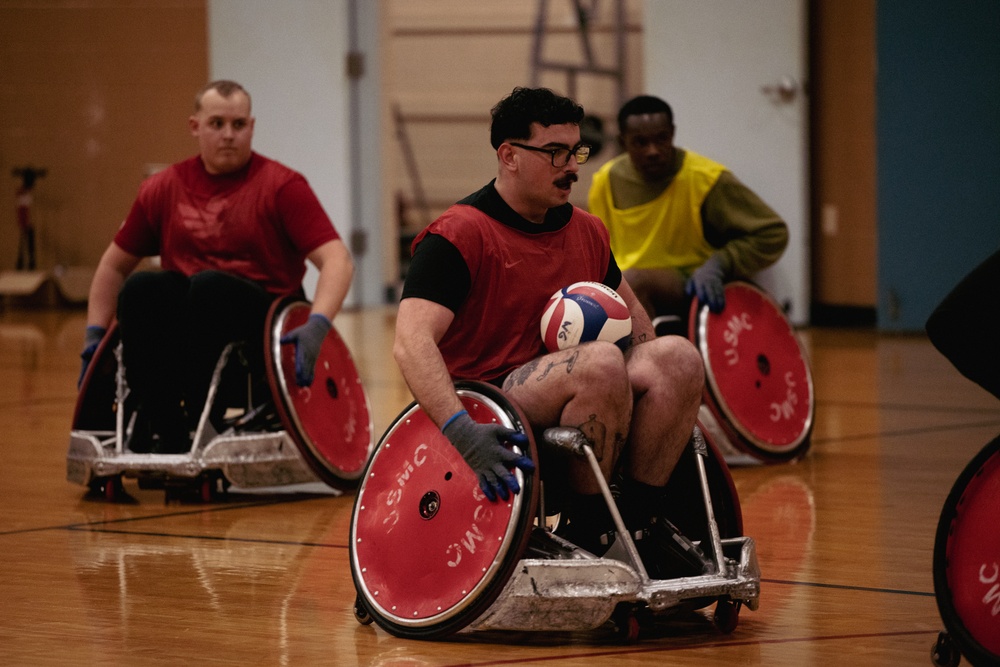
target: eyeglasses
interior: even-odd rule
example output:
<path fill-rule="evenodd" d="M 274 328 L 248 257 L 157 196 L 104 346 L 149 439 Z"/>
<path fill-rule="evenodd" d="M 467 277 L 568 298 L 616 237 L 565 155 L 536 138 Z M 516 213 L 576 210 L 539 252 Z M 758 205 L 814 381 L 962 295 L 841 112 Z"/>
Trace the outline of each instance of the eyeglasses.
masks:
<path fill-rule="evenodd" d="M 549 154 L 551 159 L 552 167 L 561 168 L 567 165 L 572 157 L 575 157 L 577 165 L 582 165 L 586 163 L 590 156 L 591 146 L 581 143 L 571 149 L 562 147 L 558 148 L 542 148 L 523 144 L 509 141 L 510 145 L 532 151 Z"/>

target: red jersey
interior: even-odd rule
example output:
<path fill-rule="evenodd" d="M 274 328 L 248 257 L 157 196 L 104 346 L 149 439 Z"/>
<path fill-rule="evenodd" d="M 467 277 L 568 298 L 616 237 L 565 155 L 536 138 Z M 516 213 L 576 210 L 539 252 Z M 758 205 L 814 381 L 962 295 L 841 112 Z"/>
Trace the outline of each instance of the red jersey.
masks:
<path fill-rule="evenodd" d="M 190 276 L 203 270 L 218 270 L 252 280 L 273 294 L 286 294 L 300 290 L 307 255 L 322 244 L 340 237 L 303 176 L 275 161 L 254 153 L 247 165 L 237 172 L 223 175 L 209 175 L 198 156 L 176 164 L 150 177 L 142 184 L 137 198 L 113 241 L 124 250 L 136 256 L 160 255 L 163 268 Z"/>
<path fill-rule="evenodd" d="M 547 301 L 558 290 L 577 281 L 605 281 L 611 261 L 608 233 L 600 219 L 570 205 L 553 209 L 543 225 L 530 223 L 519 216 L 503 202 L 491 184 L 475 195 L 451 207 L 414 240 L 415 248 L 427 234 L 438 234 L 456 247 L 467 265 L 471 283 L 467 296 L 455 312 L 455 318 L 438 345 L 453 379 L 495 380 L 546 352 L 540 333 L 540 319 Z"/>

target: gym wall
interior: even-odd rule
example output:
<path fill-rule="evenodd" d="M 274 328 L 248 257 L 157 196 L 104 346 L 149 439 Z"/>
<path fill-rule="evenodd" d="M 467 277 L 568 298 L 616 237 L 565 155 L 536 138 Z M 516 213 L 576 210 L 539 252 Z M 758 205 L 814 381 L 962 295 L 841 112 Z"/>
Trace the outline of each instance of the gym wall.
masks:
<path fill-rule="evenodd" d="M 35 185 L 33 209 L 39 269 L 50 269 L 56 266 L 94 266 L 130 207 L 138 187 L 148 170 L 186 157 L 197 150 L 185 123 L 193 108 L 193 96 L 207 77 L 205 0 L 92 1 L 31 3 L 0 0 L 0 221 L 0 270 L 14 269 L 18 239 L 14 195 L 18 182 L 11 169 L 28 165 L 48 171 Z"/>

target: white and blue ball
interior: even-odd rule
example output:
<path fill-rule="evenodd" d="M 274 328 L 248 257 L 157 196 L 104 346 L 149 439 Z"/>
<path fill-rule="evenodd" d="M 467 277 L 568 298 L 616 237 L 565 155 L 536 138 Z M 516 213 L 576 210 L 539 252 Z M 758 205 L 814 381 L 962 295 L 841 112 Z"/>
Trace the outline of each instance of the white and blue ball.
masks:
<path fill-rule="evenodd" d="M 630 313 L 624 301 L 616 291 L 605 285 L 597 282 L 577 282 L 556 292 L 547 303 L 541 319 L 541 333 L 546 349 L 550 352 L 566 349 L 581 343 L 600 340 L 614 343 L 624 350 L 628 344 L 632 329 Z"/>

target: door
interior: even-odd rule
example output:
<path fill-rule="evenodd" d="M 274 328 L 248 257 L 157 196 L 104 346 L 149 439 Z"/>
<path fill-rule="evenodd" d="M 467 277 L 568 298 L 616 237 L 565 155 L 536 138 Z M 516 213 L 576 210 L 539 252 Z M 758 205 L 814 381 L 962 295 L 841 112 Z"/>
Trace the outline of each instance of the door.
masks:
<path fill-rule="evenodd" d="M 742 181 L 764 199 L 789 224 L 789 245 L 780 261 L 756 277 L 761 286 L 786 308 L 793 325 L 806 324 L 809 314 L 808 123 L 808 106 L 804 91 L 807 68 L 807 20 L 805 0 L 758 0 L 749 3 L 729 0 L 648 0 L 644 3 L 646 92 L 666 99 L 674 110 L 677 144 L 725 164 Z"/>

